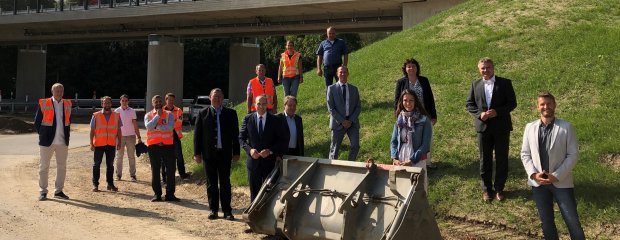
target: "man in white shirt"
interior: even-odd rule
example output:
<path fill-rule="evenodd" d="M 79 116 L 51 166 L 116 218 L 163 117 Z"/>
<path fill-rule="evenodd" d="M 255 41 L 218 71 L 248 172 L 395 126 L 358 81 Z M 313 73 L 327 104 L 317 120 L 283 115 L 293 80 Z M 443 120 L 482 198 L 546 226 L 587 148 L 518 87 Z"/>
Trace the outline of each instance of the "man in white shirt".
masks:
<path fill-rule="evenodd" d="M 120 98 L 121 106 L 114 110 L 115 112 L 119 113 L 122 124 L 121 131 L 122 135 L 121 140 L 121 146 L 119 150 L 117 150 L 115 162 L 116 166 L 116 180 L 121 180 L 123 168 L 123 157 L 126 148 L 129 164 L 129 170 L 131 181 L 137 181 L 136 174 L 135 154 L 136 136 L 139 142 L 142 142 L 141 137 L 137 123 L 137 118 L 135 110 L 128 106 L 129 99 L 127 94 L 123 94 Z"/>

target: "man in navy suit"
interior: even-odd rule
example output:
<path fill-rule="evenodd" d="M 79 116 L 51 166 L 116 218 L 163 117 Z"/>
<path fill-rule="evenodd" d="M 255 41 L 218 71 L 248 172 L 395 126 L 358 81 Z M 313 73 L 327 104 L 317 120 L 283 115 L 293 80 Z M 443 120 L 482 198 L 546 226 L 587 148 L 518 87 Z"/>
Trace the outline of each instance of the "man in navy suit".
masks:
<path fill-rule="evenodd" d="M 288 142 L 288 137 L 283 131 L 281 119 L 272 114 L 267 112 L 267 99 L 264 94 L 255 98 L 256 111 L 245 116 L 239 135 L 239 142 L 247 154 L 246 164 L 251 195 L 251 201 L 254 201 L 263 183 L 275 166 L 276 158 L 284 153 Z"/>
<path fill-rule="evenodd" d="M 284 102 L 284 112 L 279 113 L 277 114 L 281 119 L 285 132 L 289 137 L 288 146 L 288 150 L 284 152 L 286 155 L 303 156 L 304 154 L 304 140 L 303 125 L 302 118 L 296 112 L 297 101 L 296 97 L 290 95 L 285 97 Z"/>
<path fill-rule="evenodd" d="M 331 142 L 329 155 L 329 159 L 337 159 L 339 154 L 339 150 L 345 134 L 347 135 L 350 141 L 350 148 L 348 156 L 348 160 L 355 161 L 360 147 L 359 142 L 359 133 L 360 125 L 358 117 L 361 111 L 361 104 L 358 91 L 356 87 L 348 83 L 348 68 L 345 66 L 340 66 L 337 71 L 339 81 L 327 88 L 327 105 L 330 116 Z"/>
<path fill-rule="evenodd" d="M 495 198 L 499 201 L 504 200 L 504 188 L 508 173 L 508 160 L 510 131 L 512 131 L 512 124 L 510 112 L 516 108 L 517 102 L 511 80 L 495 76 L 493 61 L 489 58 L 482 58 L 477 65 L 482 78 L 472 82 L 470 93 L 466 102 L 466 107 L 473 117 L 476 130 L 480 154 L 480 174 L 482 179 L 483 195 L 483 201 L 491 201 L 493 192 L 495 191 Z M 496 168 L 495 180 L 493 184 L 493 152 L 495 150 Z"/>

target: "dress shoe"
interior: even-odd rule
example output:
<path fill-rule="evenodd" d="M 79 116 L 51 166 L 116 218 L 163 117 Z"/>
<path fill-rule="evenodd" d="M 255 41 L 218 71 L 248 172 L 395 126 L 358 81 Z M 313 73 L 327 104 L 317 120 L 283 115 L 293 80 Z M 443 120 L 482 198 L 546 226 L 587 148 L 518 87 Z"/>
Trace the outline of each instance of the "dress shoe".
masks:
<path fill-rule="evenodd" d="M 173 195 L 166 195 L 164 199 L 166 201 L 171 201 L 178 202 L 182 199 L 180 199 Z"/>
<path fill-rule="evenodd" d="M 231 221 L 233 221 L 235 219 L 232 213 L 224 213 L 224 219 Z"/>
<path fill-rule="evenodd" d="M 151 200 L 151 202 L 161 202 L 162 200 L 161 196 L 159 195 L 155 195 Z"/>
<path fill-rule="evenodd" d="M 503 201 L 505 199 L 505 195 L 504 195 L 503 191 L 499 191 L 501 192 L 497 192 L 496 195 L 496 199 L 499 201 Z"/>
<path fill-rule="evenodd" d="M 61 199 L 63 199 L 68 200 L 69 198 L 68 196 L 61 191 L 61 192 L 56 193 L 54 194 L 54 198 Z"/>
<path fill-rule="evenodd" d="M 112 185 L 108 185 L 107 188 L 108 191 L 112 191 L 117 192 L 118 190 L 118 188 L 116 186 Z"/>
<path fill-rule="evenodd" d="M 47 200 L 47 194 L 41 193 L 38 199 L 39 201 L 43 201 Z"/>
<path fill-rule="evenodd" d="M 430 163 L 426 165 L 427 169 L 437 169 L 437 165 L 432 163 Z"/>
<path fill-rule="evenodd" d="M 217 219 L 218 217 L 217 212 L 210 212 L 209 216 L 208 214 L 208 219 L 211 220 Z"/>
<path fill-rule="evenodd" d="M 137 182 L 137 180 L 136 176 L 131 176 L 131 181 L 133 182 Z"/>
<path fill-rule="evenodd" d="M 254 232 L 251 228 L 247 227 L 248 228 L 244 229 L 244 233 L 249 233 L 247 234 L 252 233 Z"/>
<path fill-rule="evenodd" d="M 121 176 L 119 176 L 117 175 L 115 179 L 116 181 L 120 181 L 121 180 Z"/>
<path fill-rule="evenodd" d="M 99 192 L 98 186 L 93 186 L 92 191 L 95 192 Z"/>
<path fill-rule="evenodd" d="M 483 193 L 483 200 L 486 202 L 490 202 L 492 199 L 490 194 L 488 194 L 490 193 L 486 191 L 484 192 Z"/>
<path fill-rule="evenodd" d="M 190 177 L 192 173 L 193 172 L 188 172 L 184 174 L 181 174 L 180 177 L 185 180 L 189 178 L 190 178 Z"/>

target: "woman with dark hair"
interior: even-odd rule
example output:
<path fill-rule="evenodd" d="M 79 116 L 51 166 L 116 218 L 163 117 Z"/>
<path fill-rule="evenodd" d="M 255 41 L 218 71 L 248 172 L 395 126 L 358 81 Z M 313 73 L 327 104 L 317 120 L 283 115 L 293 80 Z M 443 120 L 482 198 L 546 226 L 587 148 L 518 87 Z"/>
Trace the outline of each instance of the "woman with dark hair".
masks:
<path fill-rule="evenodd" d="M 405 89 L 400 95 L 395 113 L 397 119 L 393 129 L 391 140 L 391 156 L 394 165 L 401 165 L 419 167 L 426 170 L 426 163 L 427 155 L 430 149 L 430 145 L 432 133 L 431 120 L 428 114 L 413 91 L 409 89 Z M 424 185 L 427 192 L 428 188 L 428 180 L 425 172 L 425 181 Z"/>
<path fill-rule="evenodd" d="M 397 109 L 398 100 L 402 92 L 406 89 L 412 90 L 415 94 L 428 113 L 433 126 L 437 120 L 437 115 L 435 105 L 435 100 L 429 81 L 426 77 L 420 75 L 421 72 L 419 63 L 415 59 L 411 58 L 412 59 L 406 59 L 402 67 L 403 77 L 397 81 L 394 96 L 394 109 Z M 429 168 L 432 169 L 436 167 L 432 164 L 430 157 L 427 163 Z"/>

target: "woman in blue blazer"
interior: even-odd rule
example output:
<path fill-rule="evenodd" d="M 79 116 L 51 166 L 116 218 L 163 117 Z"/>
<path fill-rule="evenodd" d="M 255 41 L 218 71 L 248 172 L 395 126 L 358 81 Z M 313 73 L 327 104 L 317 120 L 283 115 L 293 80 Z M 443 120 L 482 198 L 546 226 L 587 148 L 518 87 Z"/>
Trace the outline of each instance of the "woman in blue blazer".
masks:
<path fill-rule="evenodd" d="M 425 191 L 428 191 L 428 181 L 426 171 L 426 163 L 427 155 L 430 149 L 430 145 L 432 133 L 431 120 L 423 105 L 421 104 L 414 91 L 406 88 L 400 95 L 395 113 L 397 119 L 393 129 L 391 141 L 391 156 L 394 165 L 401 165 L 419 167 L 425 169 L 424 180 Z"/>

